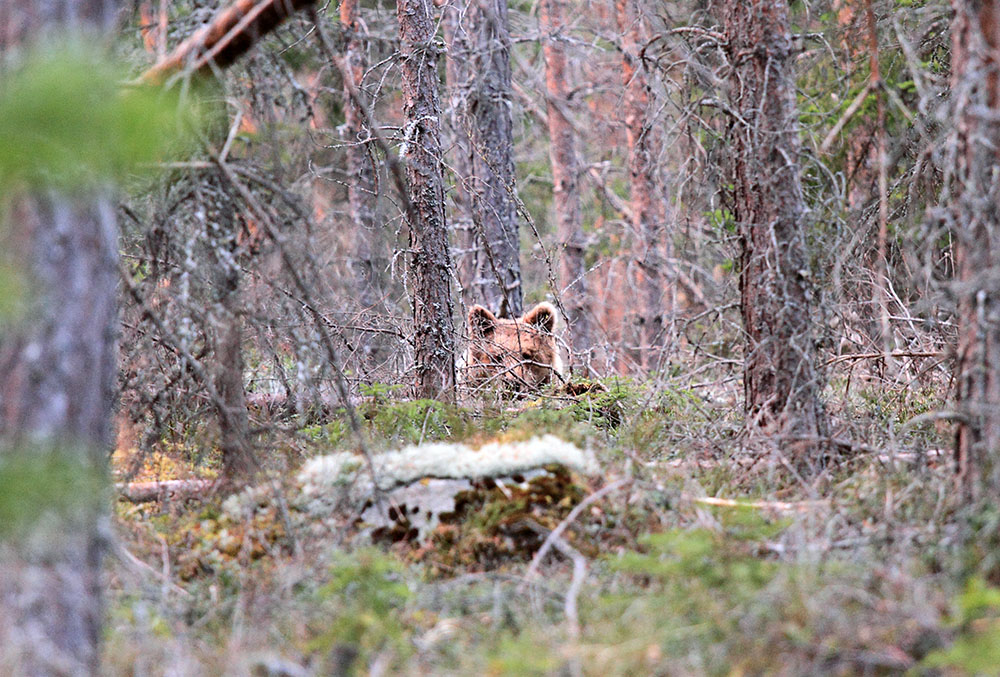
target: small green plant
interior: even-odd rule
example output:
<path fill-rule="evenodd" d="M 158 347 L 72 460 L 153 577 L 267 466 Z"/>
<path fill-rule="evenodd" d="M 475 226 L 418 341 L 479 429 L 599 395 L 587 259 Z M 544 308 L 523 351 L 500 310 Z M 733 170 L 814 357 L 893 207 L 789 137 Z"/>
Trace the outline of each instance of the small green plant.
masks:
<path fill-rule="evenodd" d="M 965 589 L 956 599 L 957 613 L 952 622 L 958 628 L 958 634 L 951 646 L 929 653 L 921 663 L 922 667 L 934 669 L 948 668 L 964 674 L 997 674 L 1000 663 L 1000 589 L 989 585 L 981 578 L 972 576 L 967 583 Z"/>
<path fill-rule="evenodd" d="M 309 643 L 309 649 L 324 654 L 334 652 L 358 657 L 366 664 L 368 658 L 384 650 L 391 650 L 398 658 L 411 652 L 404 615 L 412 594 L 405 580 L 403 567 L 398 561 L 373 547 L 336 554 L 330 569 L 330 581 L 318 590 L 319 600 L 330 607 L 330 616 L 324 619 L 323 630 Z"/>

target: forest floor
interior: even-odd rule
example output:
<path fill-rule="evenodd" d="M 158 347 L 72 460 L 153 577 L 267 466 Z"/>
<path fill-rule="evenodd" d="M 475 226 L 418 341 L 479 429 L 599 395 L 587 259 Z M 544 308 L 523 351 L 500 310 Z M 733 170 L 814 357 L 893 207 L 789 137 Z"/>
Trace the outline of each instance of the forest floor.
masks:
<path fill-rule="evenodd" d="M 381 521 L 342 505 L 318 519 L 302 508 L 299 468 L 310 456 L 359 449 L 342 412 L 267 437 L 265 481 L 232 500 L 210 494 L 141 503 L 119 500 L 114 521 L 118 544 L 109 571 L 109 614 L 104 663 L 109 674 L 148 675 L 510 675 L 997 674 L 1000 663 L 1000 599 L 996 509 L 964 509 L 956 493 L 947 426 L 926 414 L 941 406 L 928 386 L 890 390 L 873 381 L 834 379 L 826 397 L 841 453 L 808 481 L 787 461 L 794 447 L 745 437 L 734 380 L 712 388 L 678 388 L 665 379 L 653 384 L 608 379 L 605 391 L 460 407 L 394 398 L 393 388 L 373 387 L 358 407 L 372 453 L 434 442 L 463 443 L 473 450 L 492 440 L 511 444 L 549 433 L 593 455 L 598 471 L 549 464 L 544 472 L 471 483 L 428 524 L 391 514 Z M 212 431 L 180 426 L 132 476 L 133 481 L 213 476 Z M 116 472 L 136 471 L 133 449 L 116 453 Z"/>

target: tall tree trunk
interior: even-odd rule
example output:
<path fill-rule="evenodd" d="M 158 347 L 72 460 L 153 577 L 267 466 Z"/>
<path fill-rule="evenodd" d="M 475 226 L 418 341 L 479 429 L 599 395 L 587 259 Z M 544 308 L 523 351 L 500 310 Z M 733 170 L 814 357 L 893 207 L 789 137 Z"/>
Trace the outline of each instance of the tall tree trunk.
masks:
<path fill-rule="evenodd" d="M 519 253 L 519 241 L 516 202 L 513 195 L 515 182 L 511 96 L 510 41 L 506 0 L 454 0 L 449 4 L 444 25 L 450 56 L 447 71 L 452 96 L 454 128 L 459 158 L 457 169 L 465 170 L 459 178 L 462 185 L 457 203 L 467 209 L 474 231 L 459 244 L 464 256 L 458 272 L 463 288 L 463 299 L 468 306 L 479 302 L 504 317 L 520 317 L 523 307 Z"/>
<path fill-rule="evenodd" d="M 481 267 L 481 241 L 477 235 L 472 203 L 473 167 L 472 141 L 467 115 L 468 107 L 472 44 L 471 26 L 468 14 L 472 0 L 449 0 L 443 9 L 442 28 L 447 52 L 445 74 L 449 104 L 447 109 L 450 152 L 449 160 L 454 173 L 454 185 L 451 192 L 452 206 L 450 228 L 454 234 L 456 272 L 461 290 L 461 299 L 464 307 L 469 308 L 476 304 L 487 305 L 495 314 L 500 311 L 485 299 L 487 279 L 483 279 Z"/>
<path fill-rule="evenodd" d="M 217 285 L 220 291 L 219 313 L 214 330 L 213 342 L 214 360 L 214 384 L 220 400 L 216 405 L 220 431 L 220 448 L 223 459 L 223 476 L 228 481 L 239 481 L 250 477 L 257 465 L 253 456 L 249 435 L 248 409 L 244 381 L 244 361 L 242 353 L 242 320 L 239 310 L 239 289 L 242 272 L 240 267 L 234 264 L 236 253 L 236 233 L 232 232 L 230 243 L 222 242 L 216 246 L 228 247 L 230 256 L 216 261 L 218 273 Z M 237 224 L 230 223 L 231 228 Z"/>
<path fill-rule="evenodd" d="M 364 97 L 363 79 L 367 68 L 366 47 L 358 10 L 360 0 L 342 0 L 340 7 L 340 20 L 344 35 L 344 75 L 345 79 L 343 95 L 345 120 L 348 143 L 346 150 L 349 179 L 347 183 L 349 209 L 355 230 L 354 268 L 361 295 L 361 302 L 367 307 L 374 303 L 375 270 L 373 265 L 371 243 L 375 229 L 376 202 L 374 168 L 368 144 L 364 142 L 370 135 L 364 112 L 351 95 L 352 90 Z"/>
<path fill-rule="evenodd" d="M 444 212 L 444 198 L 440 135 L 441 106 L 439 101 L 437 68 L 438 54 L 433 41 L 435 30 L 430 0 L 399 0 L 398 5 L 404 123 L 404 152 L 410 204 L 409 221 L 414 313 L 414 345 L 417 376 L 416 392 L 419 397 L 452 399 L 454 395 L 455 377 L 454 331 L 450 285 L 451 266 Z"/>
<path fill-rule="evenodd" d="M 557 237 L 560 244 L 558 279 L 563 289 L 563 304 L 569 329 L 571 352 L 570 358 L 571 364 L 581 355 L 586 365 L 594 340 L 594 332 L 587 302 L 587 287 L 585 258 L 586 242 L 582 228 L 581 205 L 579 189 L 579 171 L 574 130 L 565 114 L 568 102 L 569 88 L 567 77 L 567 61 L 562 42 L 565 29 L 565 0 L 541 0 L 539 7 L 539 20 L 546 74 L 547 104 L 547 118 L 550 141 L 550 156 L 553 178 L 553 200 L 557 223 Z"/>
<path fill-rule="evenodd" d="M 628 152 L 633 238 L 637 266 L 634 277 L 639 303 L 635 313 L 638 324 L 639 364 L 647 373 L 656 363 L 656 345 L 664 342 L 664 314 L 669 311 L 665 271 L 669 254 L 669 244 L 664 233 L 665 203 L 655 177 L 659 147 L 652 115 L 650 89 L 645 72 L 639 60 L 639 52 L 648 40 L 638 0 L 617 0 L 617 21 L 622 34 L 623 111 Z"/>
<path fill-rule="evenodd" d="M 83 477 L 106 479 L 106 460 L 111 444 L 116 355 L 117 224 L 111 201 L 105 195 L 68 196 L 40 191 L 16 201 L 7 223 L 18 246 L 7 251 L 22 255 L 29 284 L 28 311 L 20 322 L 0 321 L 0 453 L 46 449 Z M 36 512 L 29 539 L 0 545 L 0 645 L 26 675 L 98 674 L 102 608 L 100 575 L 103 546 L 97 527 L 105 508 L 100 491 L 91 483 L 84 495 L 69 494 L 73 508 L 60 510 L 44 505 L 31 506 Z M 33 39 L 58 30 L 108 31 L 116 17 L 116 2 L 77 2 L 73 0 L 7 0 L 0 4 L 0 49 L 16 51 Z M 39 487 L 24 487 L 29 491 L 46 492 Z"/>
<path fill-rule="evenodd" d="M 28 262 L 30 309 L 21 321 L 0 320 L 0 451 L 13 463 L 34 463 L 26 454 L 50 454 L 60 469 L 70 470 L 81 477 L 57 488 L 71 496 L 72 507 L 31 506 L 38 514 L 30 528 L 32 536 L 0 546 L 0 643 L 8 660 L 15 656 L 24 675 L 97 674 L 102 610 L 100 578 L 102 543 L 97 526 L 107 507 L 90 479 L 106 477 L 106 461 L 111 445 L 115 371 L 117 236 L 114 209 L 109 199 L 40 195 L 21 200 L 8 223 L 20 245 L 16 249 Z M 51 489 L 20 486 L 19 490 L 51 497 Z M 88 495 L 77 494 L 77 480 Z M 50 478 L 59 483 L 62 472 Z"/>
<path fill-rule="evenodd" d="M 954 0 L 952 71 L 953 116 L 957 139 L 951 209 L 955 242 L 959 332 L 955 374 L 957 410 L 963 415 L 957 428 L 956 449 L 961 481 L 969 498 L 995 497 L 1000 485 L 1000 206 L 1000 179 L 996 171 L 1000 138 L 1000 4 L 997 0 Z"/>
<path fill-rule="evenodd" d="M 804 225 L 805 208 L 798 163 L 799 145 L 794 79 L 790 68 L 791 44 L 787 0 L 730 0 L 726 5 L 724 21 L 729 42 L 728 49 L 731 67 L 729 102 L 740 117 L 731 127 L 735 215 L 741 242 L 741 307 L 745 336 L 744 380 L 746 413 L 751 427 L 764 427 L 806 440 L 820 438 L 826 431 L 825 414 L 819 398 L 822 383 L 815 366 L 816 355 L 812 327 L 812 295 Z"/>

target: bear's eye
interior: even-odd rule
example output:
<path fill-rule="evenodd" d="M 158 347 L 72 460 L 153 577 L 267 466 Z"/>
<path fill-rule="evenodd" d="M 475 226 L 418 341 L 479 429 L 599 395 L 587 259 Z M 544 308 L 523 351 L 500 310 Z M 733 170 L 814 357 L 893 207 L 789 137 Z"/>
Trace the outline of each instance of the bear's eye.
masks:
<path fill-rule="evenodd" d="M 523 352 L 521 356 L 522 360 L 530 362 L 533 361 L 532 355 L 531 354 L 527 352 Z"/>

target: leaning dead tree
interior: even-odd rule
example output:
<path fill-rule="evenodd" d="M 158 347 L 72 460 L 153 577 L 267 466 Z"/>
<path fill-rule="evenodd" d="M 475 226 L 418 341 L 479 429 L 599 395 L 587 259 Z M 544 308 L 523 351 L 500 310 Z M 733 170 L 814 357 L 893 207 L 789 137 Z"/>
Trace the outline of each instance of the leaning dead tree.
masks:
<path fill-rule="evenodd" d="M 166 57 L 145 72 L 142 77 L 144 81 L 152 83 L 162 82 L 168 76 L 179 71 L 203 72 L 213 67 L 222 68 L 231 64 L 240 56 L 247 51 L 262 37 L 274 29 L 297 10 L 313 5 L 317 0 L 236 0 L 231 4 L 223 8 L 206 24 L 179 45 Z"/>
<path fill-rule="evenodd" d="M 823 384 L 815 366 L 816 353 L 812 328 L 812 291 L 805 237 L 805 206 L 798 161 L 800 149 L 787 1 L 726 0 L 723 11 L 730 63 L 729 100 L 733 118 L 730 131 L 733 191 L 732 204 L 741 244 L 740 259 L 741 308 L 744 331 L 744 380 L 746 416 L 750 427 L 774 430 L 805 441 L 821 438 L 826 430 L 824 410 L 819 398 Z"/>
<path fill-rule="evenodd" d="M 410 238 L 416 380 L 416 393 L 418 397 L 451 399 L 454 395 L 455 379 L 454 331 L 450 282 L 451 265 L 444 211 L 444 192 L 440 134 L 441 107 L 439 98 L 437 69 L 438 53 L 434 42 L 436 26 L 432 18 L 430 0 L 400 0 L 397 6 L 399 28 L 404 122 L 402 155 L 405 159 L 408 197 L 411 208 L 407 212 Z"/>
<path fill-rule="evenodd" d="M 117 301 L 117 226 L 112 197 L 101 189 L 79 190 L 72 195 L 53 189 L 41 188 L 14 197 L 7 222 L 14 247 L 0 246 L 1 255 L 17 252 L 24 259 L 5 263 L 26 266 L 28 308 L 19 320 L 0 320 L 0 451 L 9 463 L 36 463 L 50 470 L 45 482 L 59 482 L 72 504 L 60 508 L 43 503 L 32 508 L 38 516 L 29 526 L 33 537 L 18 545 L 0 542 L 0 643 L 18 662 L 17 671 L 33 675 L 98 675 L 102 611 L 101 596 L 101 560 L 104 547 L 98 524 L 106 509 L 100 491 L 112 438 L 112 418 L 116 369 Z M 114 2 L 77 3 L 73 0 L 4 0 L 0 14 L 3 51 L 15 53 L 41 35 L 50 38 L 55 31 L 74 30 L 102 39 L 115 21 L 118 8 Z M 41 487 L 31 486 L 19 489 L 50 496 Z"/>
<path fill-rule="evenodd" d="M 969 498 L 995 497 L 1000 485 L 1000 285 L 1000 178 L 997 171 L 1000 123 L 1000 3 L 996 0 L 959 0 L 953 3 L 955 11 L 952 41 L 952 105 L 955 134 L 953 155 L 954 164 L 948 214 L 954 239 L 956 270 L 954 289 L 958 300 L 959 336 L 955 370 L 956 404 L 960 417 L 957 430 L 956 449 L 961 480 Z"/>
<path fill-rule="evenodd" d="M 457 204 L 464 211 L 468 227 L 458 231 L 458 272 L 466 305 L 482 304 L 504 317 L 518 317 L 523 312 L 517 208 L 514 196 L 513 125 L 511 103 L 510 40 L 506 0 L 456 0 L 447 6 L 444 27 L 449 50 L 448 81 L 453 110 L 453 123 L 459 157 L 455 166 L 459 170 Z"/>

